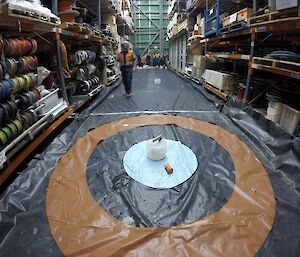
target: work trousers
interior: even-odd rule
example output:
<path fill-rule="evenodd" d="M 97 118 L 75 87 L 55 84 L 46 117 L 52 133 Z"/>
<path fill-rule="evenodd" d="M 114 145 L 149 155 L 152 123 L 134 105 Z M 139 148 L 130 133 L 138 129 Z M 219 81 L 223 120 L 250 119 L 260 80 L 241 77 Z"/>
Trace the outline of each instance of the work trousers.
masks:
<path fill-rule="evenodd" d="M 129 94 L 131 93 L 132 85 L 132 77 L 133 69 L 133 65 L 122 65 L 121 68 L 121 70 L 123 82 L 125 89 L 126 93 Z"/>

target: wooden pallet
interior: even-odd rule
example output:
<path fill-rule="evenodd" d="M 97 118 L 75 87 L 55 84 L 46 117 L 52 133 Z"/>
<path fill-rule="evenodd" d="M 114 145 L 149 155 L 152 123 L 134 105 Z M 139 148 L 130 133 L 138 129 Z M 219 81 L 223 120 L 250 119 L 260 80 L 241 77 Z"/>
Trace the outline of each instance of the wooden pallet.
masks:
<path fill-rule="evenodd" d="M 296 72 L 300 72 L 300 63 L 298 63 L 287 61 L 277 60 L 265 58 L 254 57 L 253 62 L 253 64 L 258 64 L 275 68 L 279 68 L 288 70 Z"/>
<path fill-rule="evenodd" d="M 202 39 L 204 39 L 204 36 L 198 35 L 193 35 L 195 36 L 191 36 L 188 40 L 189 43 L 194 44 L 192 43 L 197 43 Z"/>
<path fill-rule="evenodd" d="M 248 27 L 247 23 L 244 21 L 240 21 L 242 22 L 232 23 L 232 24 L 225 27 L 220 30 L 221 34 L 222 32 L 223 34 L 232 32 L 240 30 L 245 29 Z"/>
<path fill-rule="evenodd" d="M 248 22 L 248 26 L 255 26 L 260 25 L 277 22 L 283 22 L 288 21 L 299 20 L 300 18 L 300 8 L 291 8 L 293 9 L 289 9 L 280 11 L 273 12 L 266 14 L 261 15 L 250 18 Z"/>
<path fill-rule="evenodd" d="M 103 39 L 105 37 L 102 32 L 97 30 L 93 30 L 92 32 L 92 36 L 96 38 L 100 38 Z"/>
<path fill-rule="evenodd" d="M 91 29 L 84 26 L 78 23 L 65 22 L 61 24 L 61 29 L 62 29 L 74 32 L 81 34 L 87 35 L 91 35 L 92 34 L 92 30 Z"/>
<path fill-rule="evenodd" d="M 203 84 L 204 88 L 206 89 L 220 98 L 226 101 L 227 101 L 227 99 L 230 94 L 230 92 L 224 92 L 224 91 L 217 88 L 210 84 L 205 81 Z"/>
<path fill-rule="evenodd" d="M 116 42 L 116 40 L 114 38 L 110 37 L 105 37 L 105 40 L 110 43 L 115 44 Z"/>
<path fill-rule="evenodd" d="M 29 19 L 33 21 L 43 22 L 44 23 L 48 23 L 52 25 L 55 24 L 57 25 L 61 23 L 59 18 L 51 17 L 33 10 L 21 7 L 7 3 L 8 4 L 0 4 L 0 10 L 1 8 L 0 14 L 5 15 L 22 19 L 22 18 Z"/>

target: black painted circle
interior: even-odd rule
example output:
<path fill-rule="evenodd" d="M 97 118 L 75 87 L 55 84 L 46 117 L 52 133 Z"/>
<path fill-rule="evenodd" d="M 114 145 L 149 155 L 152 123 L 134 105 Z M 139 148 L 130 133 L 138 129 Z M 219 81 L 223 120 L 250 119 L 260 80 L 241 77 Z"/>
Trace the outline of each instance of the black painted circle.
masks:
<path fill-rule="evenodd" d="M 176 226 L 183 223 L 192 222 L 214 213 L 223 207 L 229 199 L 232 193 L 235 177 L 235 173 L 232 161 L 229 155 L 217 142 L 212 139 L 193 131 L 173 126 L 148 126 L 137 128 L 120 133 L 107 139 L 99 144 L 92 154 L 88 162 L 87 171 L 87 178 L 90 191 L 97 202 L 112 215 L 116 218 L 130 225 L 138 227 L 161 227 Z M 144 140 L 157 136 L 161 134 L 164 138 L 180 141 L 191 149 L 197 157 L 199 166 L 196 171 L 190 179 L 171 189 L 156 189 L 148 187 L 130 178 L 125 171 L 123 165 L 123 158 L 127 150 L 133 145 Z"/>

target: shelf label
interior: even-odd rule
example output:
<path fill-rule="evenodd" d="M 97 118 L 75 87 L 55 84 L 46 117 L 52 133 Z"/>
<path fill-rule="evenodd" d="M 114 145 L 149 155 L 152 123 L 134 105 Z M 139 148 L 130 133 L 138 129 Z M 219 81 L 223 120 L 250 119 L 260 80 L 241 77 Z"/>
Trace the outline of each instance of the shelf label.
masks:
<path fill-rule="evenodd" d="M 245 60 L 249 60 L 249 55 L 241 55 L 241 59 Z"/>
<path fill-rule="evenodd" d="M 5 153 L 6 152 L 1 152 L 0 155 L 0 166 L 3 166 L 4 162 L 5 164 L 7 160 Z"/>
<path fill-rule="evenodd" d="M 236 21 L 237 19 L 237 13 L 233 13 L 235 14 L 230 15 L 230 23 L 232 23 Z"/>

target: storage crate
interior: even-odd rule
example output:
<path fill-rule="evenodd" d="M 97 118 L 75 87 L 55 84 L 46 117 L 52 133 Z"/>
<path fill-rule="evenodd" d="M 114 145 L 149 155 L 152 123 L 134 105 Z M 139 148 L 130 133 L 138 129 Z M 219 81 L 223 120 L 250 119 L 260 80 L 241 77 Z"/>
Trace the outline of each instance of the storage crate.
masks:
<path fill-rule="evenodd" d="M 215 5 L 211 7 L 208 11 L 208 18 L 210 18 L 217 15 L 218 13 L 218 6 L 216 3 Z"/>
<path fill-rule="evenodd" d="M 283 104 L 282 107 L 282 109 L 280 121 L 280 126 L 285 129 L 292 135 L 297 125 L 300 121 L 300 111 L 293 108 L 287 105 Z"/>
<path fill-rule="evenodd" d="M 207 83 L 225 92 L 226 91 L 232 91 L 236 82 L 236 78 L 235 76 L 231 74 L 223 73 L 217 71 L 206 69 L 203 75 L 203 77 Z"/>
<path fill-rule="evenodd" d="M 224 18 L 223 21 L 223 27 L 229 26 L 230 25 L 235 22 L 238 22 L 243 21 L 247 22 L 250 17 L 250 16 L 252 13 L 252 9 L 250 8 L 245 8 L 231 15 Z"/>
<path fill-rule="evenodd" d="M 276 0 L 276 10 L 281 10 L 290 8 L 299 7 L 299 0 Z"/>

